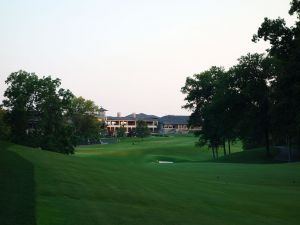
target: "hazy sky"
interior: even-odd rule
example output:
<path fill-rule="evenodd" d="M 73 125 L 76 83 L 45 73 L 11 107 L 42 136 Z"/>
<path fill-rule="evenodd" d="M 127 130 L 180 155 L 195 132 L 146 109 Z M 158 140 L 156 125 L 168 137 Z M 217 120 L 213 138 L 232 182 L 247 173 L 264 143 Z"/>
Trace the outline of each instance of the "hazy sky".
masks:
<path fill-rule="evenodd" d="M 181 109 L 184 97 L 180 91 L 185 82 L 186 77 L 202 71 L 214 65 L 229 67 L 235 64 L 237 58 L 249 52 L 263 52 L 267 44 L 255 44 L 251 42 L 252 35 L 256 32 L 264 17 L 276 18 L 280 16 L 288 19 L 291 26 L 292 22 L 288 14 L 290 0 L 113 0 L 105 1 L 87 0 L 83 1 L 69 0 L 51 0 L 47 1 L 37 0 L 0 0 L 0 101 L 6 87 L 4 81 L 9 74 L 21 69 L 41 75 L 50 75 L 61 79 L 63 87 L 69 89 L 76 95 L 90 99 L 109 110 L 108 115 L 115 115 L 118 111 L 124 115 L 134 112 L 142 112 L 159 115 L 172 114 L 190 114 Z"/>

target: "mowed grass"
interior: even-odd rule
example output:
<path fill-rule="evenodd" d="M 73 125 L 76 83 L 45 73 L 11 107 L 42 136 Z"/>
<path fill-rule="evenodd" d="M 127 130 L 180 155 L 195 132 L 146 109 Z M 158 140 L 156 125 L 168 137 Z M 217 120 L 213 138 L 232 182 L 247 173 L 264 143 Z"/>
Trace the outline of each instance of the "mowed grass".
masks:
<path fill-rule="evenodd" d="M 211 160 L 212 155 L 207 146 L 200 148 L 195 146 L 197 139 L 193 136 L 171 136 L 169 137 L 152 137 L 143 139 L 135 138 L 129 138 L 121 139 L 120 143 L 109 145 L 98 145 L 82 146 L 77 148 L 76 156 L 92 158 L 96 158 L 100 160 L 117 161 L 140 163 L 155 162 L 162 160 L 176 162 L 201 162 Z M 239 141 L 231 147 L 231 152 L 241 152 L 242 145 Z M 219 151 L 221 157 L 223 152 L 221 149 Z"/>
<path fill-rule="evenodd" d="M 21 167 L 16 160 L 26 161 L 28 169 L 22 171 L 24 177 L 34 177 L 34 188 L 29 188 L 29 194 L 35 193 L 35 208 L 30 208 L 30 212 L 34 209 L 34 215 L 30 214 L 27 218 L 35 218 L 36 224 L 45 225 L 74 225 L 108 224 L 148 225 L 211 224 L 298 224 L 300 220 L 300 163 L 282 164 L 253 164 L 211 162 L 211 154 L 207 148 L 200 149 L 194 146 L 196 139 L 192 137 L 157 137 L 141 140 L 124 139 L 119 144 L 87 146 L 78 148 L 75 155 L 69 156 L 13 145 L 0 143 L 2 154 L 11 153 L 19 157 L 0 167 L 12 170 L 15 166 Z M 19 190 L 0 187 L 1 198 Z M 174 164 L 158 164 L 157 160 L 167 160 L 175 162 Z M 25 206 L 28 200 L 20 196 L 16 198 Z M 240 143 L 233 148 L 234 153 L 240 151 Z M 19 187 L 26 186 L 23 181 L 18 183 Z M 34 173 L 29 169 L 28 165 L 32 165 Z M 1 213 L 0 225 L 4 218 Z M 3 202 L 0 207 L 6 207 Z M 26 219 L 27 214 L 22 216 Z"/>

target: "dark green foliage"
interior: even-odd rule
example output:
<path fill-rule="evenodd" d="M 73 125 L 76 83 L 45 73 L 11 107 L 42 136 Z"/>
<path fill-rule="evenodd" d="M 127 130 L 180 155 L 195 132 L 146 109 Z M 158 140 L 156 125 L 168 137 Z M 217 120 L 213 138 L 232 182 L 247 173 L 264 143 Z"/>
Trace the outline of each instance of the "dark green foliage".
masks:
<path fill-rule="evenodd" d="M 298 0 L 292 0 L 291 5 L 291 7 L 289 13 L 290 15 L 294 15 L 296 13 L 299 19 L 300 11 L 300 1 Z"/>
<path fill-rule="evenodd" d="M 38 78 L 35 74 L 31 74 L 24 71 L 20 71 L 11 74 L 7 79 L 5 84 L 9 85 L 4 94 L 5 99 L 3 102 L 4 107 L 8 109 L 9 114 L 8 119 L 11 129 L 11 138 L 13 142 L 20 143 L 25 143 L 27 136 L 26 131 L 29 127 L 31 113 L 35 111 L 35 106 L 34 101 L 35 101 L 38 79 Z"/>
<path fill-rule="evenodd" d="M 251 148 L 266 145 L 267 155 L 269 155 L 270 146 L 269 142 L 271 126 L 270 128 L 272 102 L 271 97 L 274 81 L 276 80 L 277 76 L 275 64 L 272 59 L 259 54 L 255 54 L 251 55 L 249 54 L 239 59 L 239 63 L 230 70 L 232 81 L 232 85 L 236 91 L 236 95 L 240 95 L 240 103 L 241 107 L 240 112 L 242 116 L 239 122 L 240 139 L 241 137 L 246 145 L 248 140 L 252 140 L 253 144 L 258 142 L 258 146 L 251 146 Z"/>
<path fill-rule="evenodd" d="M 278 69 L 279 74 L 274 87 L 274 106 L 272 110 L 274 117 L 272 122 L 276 128 L 274 131 L 274 137 L 281 139 L 282 144 L 292 145 L 293 144 L 300 144 L 300 104 L 299 106 L 300 98 L 300 19 L 300 0 L 293 0 L 291 3 L 291 7 L 289 13 L 292 15 L 297 14 L 297 19 L 295 25 L 291 27 L 287 27 L 284 19 L 279 18 L 274 20 L 266 18 L 259 29 L 257 34 L 254 36 L 253 41 L 258 41 L 262 39 L 271 43 L 271 47 L 269 51 L 270 55 L 271 56 L 278 61 L 279 68 Z"/>
<path fill-rule="evenodd" d="M 296 14 L 298 19 L 294 27 L 287 27 L 285 20 L 280 18 L 273 20 L 266 18 L 256 34 L 253 38 L 254 43 L 262 39 L 270 42 L 271 47 L 267 56 L 259 54 L 249 54 L 240 58 L 237 65 L 231 68 L 226 73 L 223 68 L 213 67 L 207 71 L 196 75 L 192 78 L 187 78 L 185 86 L 182 88 L 182 92 L 187 95 L 185 99 L 187 103 L 184 107 L 191 110 L 190 124 L 193 126 L 201 126 L 200 139 L 199 145 L 209 143 L 217 157 L 218 152 L 217 150 L 220 145 L 224 147 L 224 153 L 226 153 L 226 140 L 229 143 L 236 138 L 242 139 L 245 149 L 254 147 L 265 146 L 267 155 L 270 156 L 270 144 L 286 144 L 290 146 L 294 144 L 300 144 L 300 27 L 300 0 L 293 0 L 291 3 L 290 15 Z"/>
<path fill-rule="evenodd" d="M 79 144 L 83 144 L 98 143 L 100 142 L 100 136 L 101 130 L 103 133 L 104 124 L 99 121 L 98 120 L 95 116 L 99 109 L 95 104 L 93 101 L 84 99 L 83 97 L 77 97 L 79 98 L 74 97 L 72 101 L 72 107 L 70 115 L 73 125 L 75 129 L 76 142 Z"/>
<path fill-rule="evenodd" d="M 53 79 L 49 76 L 47 77 L 39 78 L 33 73 L 28 73 L 24 71 L 13 73 L 7 78 L 6 83 L 8 87 L 4 95 L 6 99 L 2 102 L 6 110 L 5 113 L 11 128 L 11 138 L 13 142 L 22 144 L 33 147 L 41 147 L 42 149 L 69 154 L 74 152 L 74 146 L 78 144 L 100 143 L 100 132 L 104 130 L 104 124 L 95 117 L 99 109 L 94 102 L 85 99 L 81 97 L 77 98 L 69 91 L 60 87 L 61 83 L 60 79 Z M 0 129 L 10 132 L 8 128 L 4 127 L 3 119 L 4 111 L 0 111 Z M 5 132 L 2 131 L 0 137 L 5 136 Z"/>
<path fill-rule="evenodd" d="M 224 149 L 224 153 L 226 153 L 226 149 L 225 145 L 226 141 L 230 142 L 236 138 L 234 127 L 237 120 L 232 118 L 232 114 L 236 112 L 235 108 L 237 105 L 235 101 L 233 103 L 234 97 L 229 90 L 229 77 L 224 68 L 218 67 L 212 67 L 210 70 L 194 75 L 193 78 L 188 77 L 185 85 L 182 89 L 182 92 L 187 95 L 185 99 L 187 103 L 184 107 L 193 111 L 189 122 L 191 126 L 201 127 L 201 131 L 196 133 L 201 136 L 200 137 L 198 145 L 202 146 L 208 144 L 211 148 L 214 157 L 218 157 L 218 148 L 222 145 Z"/>
<path fill-rule="evenodd" d="M 10 136 L 10 126 L 8 125 L 7 118 L 7 112 L 4 110 L 0 108 L 0 140 L 8 140 Z"/>
<path fill-rule="evenodd" d="M 117 137 L 125 137 L 126 135 L 126 128 L 124 127 L 120 127 L 117 131 Z"/>
<path fill-rule="evenodd" d="M 60 88 L 61 83 L 59 79 L 52 79 L 49 75 L 49 77 L 38 78 L 34 73 L 28 73 L 24 71 L 18 71 L 20 72 L 13 73 L 7 78 L 6 83 L 8 87 L 4 95 L 6 99 L 2 102 L 8 113 L 8 121 L 11 128 L 11 137 L 12 141 L 34 147 L 40 147 L 47 150 L 62 152 L 68 154 L 74 152 L 74 147 L 73 130 L 68 118 L 71 108 L 71 102 L 73 98 L 73 94 L 68 90 Z"/>
<path fill-rule="evenodd" d="M 40 146 L 44 149 L 48 150 L 57 151 L 68 154 L 73 153 L 75 144 L 72 137 L 74 132 L 71 125 L 69 121 L 68 115 L 71 110 L 71 103 L 74 96 L 69 90 L 65 90 L 60 87 L 61 83 L 59 79 L 54 79 L 54 80 L 50 77 L 44 77 L 41 79 L 39 79 L 38 88 L 38 93 L 36 103 L 36 110 L 40 118 L 37 124 L 37 129 L 39 132 L 39 137 L 41 138 L 41 142 Z"/>
<path fill-rule="evenodd" d="M 58 128 L 60 129 L 55 132 L 56 133 L 45 135 L 38 138 L 42 138 L 42 140 L 40 144 L 40 147 L 45 150 L 54 151 L 61 153 L 68 154 L 73 154 L 74 152 L 74 148 L 76 141 L 74 134 L 74 130 L 72 125 L 66 125 Z"/>
<path fill-rule="evenodd" d="M 142 138 L 146 137 L 150 135 L 150 131 L 148 127 L 146 122 L 144 121 L 138 120 L 140 121 L 135 122 L 137 123 L 136 128 L 136 137 L 138 137 Z"/>
<path fill-rule="evenodd" d="M 270 120 L 271 122 L 270 114 L 272 102 L 271 97 L 272 85 L 276 76 L 275 64 L 272 59 L 259 54 L 249 54 L 239 59 L 239 63 L 227 72 L 222 68 L 214 67 L 207 71 L 196 75 L 192 78 L 187 78 L 186 85 L 182 88 L 182 92 L 187 95 L 186 99 L 187 103 L 184 107 L 193 110 L 190 122 L 193 125 L 202 127 L 200 134 L 200 145 L 208 144 L 211 146 L 214 157 L 218 157 L 218 150 L 219 146 L 223 147 L 224 154 L 226 154 L 226 142 L 229 143 L 228 150 L 231 142 L 237 138 L 243 139 L 244 147 L 255 147 L 265 145 L 267 154 L 269 156 Z"/>

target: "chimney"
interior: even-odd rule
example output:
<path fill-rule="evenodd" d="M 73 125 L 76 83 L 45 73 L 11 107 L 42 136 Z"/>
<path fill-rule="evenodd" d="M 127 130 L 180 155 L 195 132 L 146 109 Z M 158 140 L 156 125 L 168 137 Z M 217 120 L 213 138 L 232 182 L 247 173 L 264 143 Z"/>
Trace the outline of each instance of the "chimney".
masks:
<path fill-rule="evenodd" d="M 136 119 L 136 113 L 132 113 L 134 119 Z"/>
<path fill-rule="evenodd" d="M 121 112 L 117 112 L 117 117 L 121 117 Z"/>

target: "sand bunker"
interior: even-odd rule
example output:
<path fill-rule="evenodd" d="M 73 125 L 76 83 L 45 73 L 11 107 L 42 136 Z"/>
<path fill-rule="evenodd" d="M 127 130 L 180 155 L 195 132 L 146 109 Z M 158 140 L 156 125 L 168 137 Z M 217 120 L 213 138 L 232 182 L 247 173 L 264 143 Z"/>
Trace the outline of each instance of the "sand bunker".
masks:
<path fill-rule="evenodd" d="M 158 161 L 159 164 L 171 164 L 175 162 L 167 161 Z"/>

